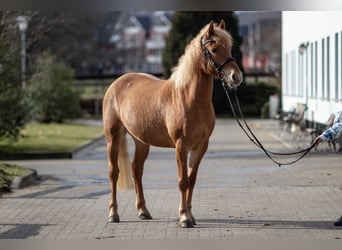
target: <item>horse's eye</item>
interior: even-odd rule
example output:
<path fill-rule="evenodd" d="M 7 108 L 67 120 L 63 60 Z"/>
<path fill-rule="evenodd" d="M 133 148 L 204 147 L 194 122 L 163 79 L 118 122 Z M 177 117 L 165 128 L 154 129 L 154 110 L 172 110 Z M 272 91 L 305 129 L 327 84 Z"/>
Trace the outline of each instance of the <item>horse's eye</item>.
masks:
<path fill-rule="evenodd" d="M 213 48 L 211 51 L 214 53 L 218 52 L 217 51 L 217 48 Z"/>

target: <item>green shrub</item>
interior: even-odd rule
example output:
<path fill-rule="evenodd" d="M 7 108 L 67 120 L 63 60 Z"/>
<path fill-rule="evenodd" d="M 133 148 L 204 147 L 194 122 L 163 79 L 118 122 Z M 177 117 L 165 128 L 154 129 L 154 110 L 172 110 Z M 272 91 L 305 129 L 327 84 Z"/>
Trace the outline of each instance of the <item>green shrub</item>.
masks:
<path fill-rule="evenodd" d="M 275 93 L 279 93 L 278 87 L 270 86 L 262 82 L 255 85 L 249 85 L 243 84 L 237 88 L 237 94 L 241 108 L 241 109 L 245 117 L 261 117 L 262 115 L 263 109 L 265 109 L 265 105 L 269 100 L 269 96 Z M 222 86 L 216 83 L 214 89 L 213 102 L 216 114 L 227 114 L 232 115 L 232 113 Z M 232 102 L 235 103 L 234 95 L 231 93 Z"/>
<path fill-rule="evenodd" d="M 81 116 L 80 101 L 80 93 L 74 89 L 74 83 L 73 70 L 63 62 L 57 61 L 56 57 L 47 52 L 46 52 L 37 58 L 35 65 L 35 72 L 30 80 L 29 91 L 32 99 L 33 117 L 40 122 L 62 122 L 67 118 L 76 118 Z"/>
<path fill-rule="evenodd" d="M 261 116 L 262 108 L 265 103 L 269 100 L 269 96 L 275 93 L 278 93 L 279 91 L 277 87 L 267 85 L 267 84 L 261 82 L 255 85 L 243 85 L 238 88 L 238 94 L 240 101 L 242 111 L 247 115 L 245 116 L 259 117 Z"/>

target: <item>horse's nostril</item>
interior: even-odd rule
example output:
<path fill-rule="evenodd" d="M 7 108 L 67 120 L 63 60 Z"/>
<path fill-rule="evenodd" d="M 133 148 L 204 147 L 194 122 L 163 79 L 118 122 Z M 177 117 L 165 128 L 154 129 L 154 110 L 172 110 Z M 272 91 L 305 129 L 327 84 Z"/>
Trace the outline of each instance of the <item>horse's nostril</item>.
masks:
<path fill-rule="evenodd" d="M 234 81 L 238 81 L 239 80 L 239 76 L 238 75 L 234 73 L 232 76 L 232 78 Z"/>

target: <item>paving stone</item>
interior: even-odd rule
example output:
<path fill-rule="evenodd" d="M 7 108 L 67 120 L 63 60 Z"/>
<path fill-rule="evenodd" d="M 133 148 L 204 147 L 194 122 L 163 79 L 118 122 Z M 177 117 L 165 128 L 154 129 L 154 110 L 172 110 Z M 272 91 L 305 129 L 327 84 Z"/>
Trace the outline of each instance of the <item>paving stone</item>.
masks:
<path fill-rule="evenodd" d="M 342 228 L 334 227 L 333 223 L 342 213 L 342 176 L 341 155 L 331 151 L 327 148 L 313 152 L 294 165 L 279 167 L 266 158 L 264 154 L 249 141 L 233 120 L 218 120 L 208 150 L 201 164 L 193 198 L 193 213 L 198 223 L 192 229 L 183 229 L 178 227 L 178 215 L 179 197 L 174 149 L 151 148 L 150 156 L 146 162 L 143 180 L 147 205 L 154 220 L 142 221 L 137 218 L 134 191 L 119 191 L 118 198 L 121 223 L 107 223 L 109 195 L 110 191 L 109 186 L 105 145 L 104 141 L 97 143 L 96 147 L 79 152 L 75 159 L 63 160 L 29 160 L 12 162 L 37 170 L 39 178 L 32 186 L 4 194 L 0 200 L 0 239 L 189 239 L 342 239 Z M 292 144 L 276 120 L 248 120 L 252 129 L 266 147 L 274 151 L 290 151 L 298 146 Z M 129 139 L 129 154 L 134 154 L 133 142 Z M 309 139 L 302 135 L 301 140 L 303 146 Z"/>

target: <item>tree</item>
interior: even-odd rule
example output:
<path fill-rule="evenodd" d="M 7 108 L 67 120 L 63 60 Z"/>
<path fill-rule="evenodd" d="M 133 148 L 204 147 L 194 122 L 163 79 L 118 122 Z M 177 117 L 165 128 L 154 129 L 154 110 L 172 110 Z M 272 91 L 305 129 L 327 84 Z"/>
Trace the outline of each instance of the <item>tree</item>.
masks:
<path fill-rule="evenodd" d="M 20 69 L 19 65 L 20 59 L 18 51 L 19 37 L 17 30 L 17 24 L 15 19 L 8 12 L 0 12 L 0 137 L 7 136 L 16 137 L 20 134 L 20 130 L 24 125 L 27 119 L 28 107 L 26 104 L 26 99 L 24 94 L 21 90 L 19 70 Z"/>
<path fill-rule="evenodd" d="M 242 71 L 243 71 L 241 60 L 242 60 L 242 54 L 240 50 L 240 46 L 242 42 L 242 39 L 238 31 L 238 20 L 232 11 L 207 11 L 203 12 L 195 11 L 193 12 L 187 11 L 185 12 L 176 12 L 173 17 L 172 22 L 172 27 L 166 41 L 166 46 L 163 55 L 163 64 L 165 77 L 169 77 L 171 74 L 171 70 L 177 63 L 179 58 L 184 52 L 186 46 L 191 40 L 200 30 L 204 26 L 212 20 L 219 24 L 220 20 L 224 20 L 226 24 L 226 28 L 232 36 L 234 43 L 232 49 L 232 56 L 235 57 L 237 63 Z M 214 85 L 213 96 L 213 104 L 216 113 L 222 113 L 226 111 L 226 99 L 225 94 L 221 86 L 216 80 Z"/>
<path fill-rule="evenodd" d="M 242 42 L 242 39 L 238 32 L 238 20 L 232 11 L 219 12 L 221 11 L 207 11 L 203 12 L 197 11 L 192 12 L 188 11 L 184 12 L 176 12 L 173 17 L 172 22 L 172 27 L 168 35 L 165 48 L 163 54 L 163 59 L 164 73 L 166 77 L 169 77 L 171 73 L 171 69 L 177 64 L 179 58 L 184 52 L 186 46 L 195 36 L 200 30 L 202 28 L 212 20 L 219 23 L 221 19 L 225 21 L 227 30 L 229 31 L 233 38 L 234 42 L 232 50 L 232 53 L 241 69 L 241 53 L 239 48 Z"/>
<path fill-rule="evenodd" d="M 25 99 L 23 94 L 18 83 L 20 80 L 18 72 L 17 72 L 19 60 L 15 57 L 6 56 L 9 50 L 8 46 L 4 42 L 0 40 L 0 108 L 0 137 L 7 136 L 18 137 L 20 130 L 24 125 L 26 121 L 27 115 L 27 105 L 25 105 Z"/>
<path fill-rule="evenodd" d="M 20 131 L 28 120 L 30 107 L 27 92 L 21 89 L 20 66 L 20 35 L 17 22 L 17 17 L 20 15 L 25 15 L 32 21 L 31 26 L 29 23 L 30 31 L 27 37 L 27 47 L 39 40 L 38 35 L 49 27 L 51 23 L 54 23 L 56 19 L 51 17 L 46 19 L 41 17 L 48 14 L 43 15 L 39 12 L 24 11 L 0 11 L 0 95 L 0 137 L 7 136 L 16 137 L 20 135 Z M 35 19 L 37 23 L 33 25 Z"/>
<path fill-rule="evenodd" d="M 103 64 L 110 65 L 113 60 L 113 56 L 109 51 L 108 42 L 112 33 L 119 12 L 39 12 L 30 19 L 30 30 L 28 30 L 28 40 L 33 42 L 29 42 L 28 51 L 32 60 L 43 51 L 48 50 L 73 68 L 76 74 L 83 71 L 100 70 Z"/>
<path fill-rule="evenodd" d="M 35 74 L 32 75 L 29 86 L 29 93 L 32 101 L 33 113 L 33 117 L 39 121 L 44 122 L 62 122 L 67 118 L 76 118 L 80 116 L 81 112 L 79 104 L 80 100 L 80 94 L 73 88 L 74 74 L 72 69 L 64 63 L 55 59 L 57 58 L 48 52 L 46 52 L 37 58 L 35 65 Z"/>
<path fill-rule="evenodd" d="M 20 67 L 20 35 L 16 18 L 21 15 L 27 16 L 29 20 L 26 36 L 27 68 L 27 78 L 29 84 L 33 82 L 29 80 L 33 74 L 37 80 L 38 73 L 35 70 L 34 63 L 44 50 L 48 49 L 60 59 L 75 68 L 79 65 L 84 64 L 95 64 L 99 61 L 103 62 L 105 57 L 110 58 L 109 53 L 100 49 L 103 41 L 108 40 L 112 30 L 111 24 L 114 25 L 118 12 L 93 13 L 69 12 L 34 11 L 0 11 L 0 118 L 0 137 L 5 135 L 18 136 L 20 130 L 25 124 L 29 117 L 29 110 L 35 108 L 31 106 L 26 92 L 21 90 Z M 65 72 L 69 70 L 59 68 Z M 55 67 L 54 71 L 59 71 Z"/>

